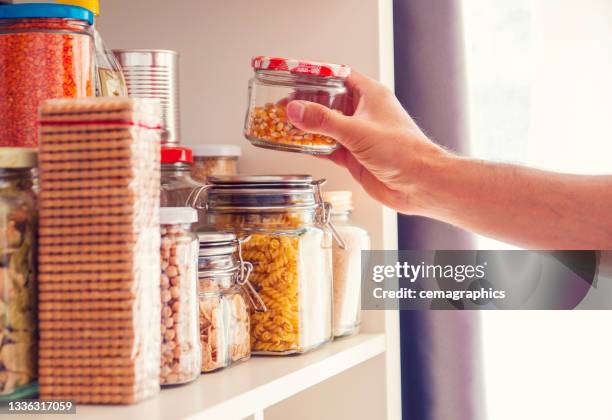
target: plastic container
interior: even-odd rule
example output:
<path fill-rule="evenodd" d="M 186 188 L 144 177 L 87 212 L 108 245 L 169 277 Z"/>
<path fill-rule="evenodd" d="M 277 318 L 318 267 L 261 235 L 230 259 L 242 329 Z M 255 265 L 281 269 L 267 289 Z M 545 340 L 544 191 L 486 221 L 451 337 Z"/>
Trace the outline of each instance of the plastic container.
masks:
<path fill-rule="evenodd" d="M 191 225 L 197 221 L 197 213 L 193 208 L 161 207 L 160 212 L 161 238 L 161 301 L 162 305 L 161 328 L 162 343 L 161 348 L 160 385 L 185 383 L 195 379 L 200 375 L 201 351 L 199 335 L 197 285 L 198 238 L 191 230 Z"/>
<path fill-rule="evenodd" d="M 191 171 L 193 162 L 193 158 L 191 149 L 186 147 L 162 147 L 161 152 L 161 192 L 160 199 L 162 207 L 190 207 L 196 191 L 203 186 L 191 177 Z"/>
<path fill-rule="evenodd" d="M 193 145 L 189 146 L 193 152 L 193 164 L 191 174 L 193 179 L 204 184 L 209 176 L 228 176 L 237 175 L 238 171 L 238 160 L 241 155 L 241 149 L 237 146 L 229 144 L 209 144 L 205 145 Z"/>
<path fill-rule="evenodd" d="M 32 169 L 36 164 L 36 153 L 33 149 L 15 148 L 0 148 L 0 401 L 27 397 L 37 393 L 36 379 L 37 373 L 37 292 L 36 269 L 37 211 L 36 197 L 32 187 Z"/>
<path fill-rule="evenodd" d="M 296 99 L 315 102 L 344 114 L 346 107 L 346 91 L 345 80 L 350 73 L 350 68 L 342 65 L 273 57 L 258 56 L 252 59 L 254 75 L 249 84 L 249 100 L 244 132 L 246 138 L 254 145 L 271 149 L 314 154 L 330 154 L 339 146 L 334 139 L 322 135 L 307 133 L 293 126 L 288 120 L 286 114 L 286 106 L 289 101 Z"/>
<path fill-rule="evenodd" d="M 249 302 L 253 301 L 253 309 L 264 310 L 263 304 L 249 282 L 248 278 L 252 269 L 252 265 L 243 261 L 240 254 L 239 242 L 233 233 L 223 233 L 207 232 L 199 234 L 200 248 L 198 268 L 199 272 L 200 334 L 202 349 L 202 372 L 210 372 L 250 358 L 251 354 L 250 331 L 250 307 Z M 257 298 L 257 304 L 252 300 Z"/>
<path fill-rule="evenodd" d="M 320 198 L 319 182 L 315 182 L 310 176 L 238 176 L 234 177 L 210 177 L 207 198 L 207 223 L 216 229 L 233 231 L 239 236 L 250 235 L 250 240 L 242 245 L 242 255 L 245 261 L 252 263 L 253 269 L 250 280 L 267 307 L 267 312 L 253 312 L 251 319 L 251 345 L 254 354 L 281 355 L 306 352 L 332 339 L 332 265 L 331 261 L 332 241 L 330 232 L 326 227 L 327 216 L 326 209 Z"/>
<path fill-rule="evenodd" d="M 93 92 L 94 79 L 93 74 L 93 38 L 91 26 L 93 22 L 93 14 L 84 8 L 57 4 L 37 4 L 2 5 L 0 11 L 0 146 L 38 147 L 38 108 L 43 101 L 53 98 L 73 98 L 91 96 Z"/>
<path fill-rule="evenodd" d="M 351 191 L 330 191 L 323 194 L 324 201 L 331 205 L 331 220 L 335 228 L 343 238 L 345 247 L 341 247 L 335 242 L 333 248 L 333 329 L 335 337 L 353 334 L 359 330 L 361 307 L 361 250 L 370 250 L 370 236 L 366 230 L 354 224 L 350 218 L 353 207 Z"/>

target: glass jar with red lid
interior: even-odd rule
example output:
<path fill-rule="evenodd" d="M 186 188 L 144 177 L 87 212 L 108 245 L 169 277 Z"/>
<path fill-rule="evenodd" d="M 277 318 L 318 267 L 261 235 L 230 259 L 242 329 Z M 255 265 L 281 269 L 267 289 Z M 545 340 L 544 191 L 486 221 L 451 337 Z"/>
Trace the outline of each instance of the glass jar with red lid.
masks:
<path fill-rule="evenodd" d="M 81 7 L 56 4 L 33 3 L 26 4 L 0 5 L 0 146 L 38 147 L 38 107 L 45 100 L 55 98 L 74 98 L 91 96 L 93 87 L 93 13 Z"/>
<path fill-rule="evenodd" d="M 253 58 L 251 63 L 255 73 L 249 83 L 249 100 L 244 132 L 246 138 L 254 145 L 272 149 L 322 155 L 332 153 L 338 146 L 337 142 L 329 137 L 302 131 L 290 123 L 286 114 L 286 105 L 292 100 L 303 100 L 318 103 L 343 114 L 346 108 L 346 86 L 345 82 L 351 71 L 350 67 L 343 65 L 276 57 L 258 56 Z"/>
<path fill-rule="evenodd" d="M 192 151 L 189 147 L 161 147 L 161 187 L 160 202 L 162 207 L 179 207 L 192 206 L 196 193 L 202 188 L 202 184 L 194 180 L 191 176 L 191 172 L 193 161 Z"/>

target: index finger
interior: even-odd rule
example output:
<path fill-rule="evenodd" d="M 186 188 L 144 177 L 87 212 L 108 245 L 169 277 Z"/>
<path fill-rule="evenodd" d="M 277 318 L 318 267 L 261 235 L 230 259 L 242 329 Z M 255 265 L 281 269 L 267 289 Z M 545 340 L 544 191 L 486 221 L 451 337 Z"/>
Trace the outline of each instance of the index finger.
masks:
<path fill-rule="evenodd" d="M 360 72 L 352 69 L 350 74 L 347 78 L 345 83 L 349 90 L 355 92 L 355 91 L 361 94 L 372 92 L 379 89 L 382 85 L 377 81 L 365 75 Z"/>

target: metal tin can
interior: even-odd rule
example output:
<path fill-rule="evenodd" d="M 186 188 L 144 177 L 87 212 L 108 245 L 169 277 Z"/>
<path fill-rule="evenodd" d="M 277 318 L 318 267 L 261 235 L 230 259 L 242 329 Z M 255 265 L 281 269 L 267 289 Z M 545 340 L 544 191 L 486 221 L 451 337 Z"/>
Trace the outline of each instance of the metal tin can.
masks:
<path fill-rule="evenodd" d="M 162 109 L 162 124 L 165 132 L 162 138 L 162 144 L 175 145 L 180 142 L 179 80 L 178 68 L 179 56 L 177 52 L 170 50 L 136 49 L 121 49 L 114 52 L 123 70 L 129 97 L 154 99 L 159 101 Z"/>

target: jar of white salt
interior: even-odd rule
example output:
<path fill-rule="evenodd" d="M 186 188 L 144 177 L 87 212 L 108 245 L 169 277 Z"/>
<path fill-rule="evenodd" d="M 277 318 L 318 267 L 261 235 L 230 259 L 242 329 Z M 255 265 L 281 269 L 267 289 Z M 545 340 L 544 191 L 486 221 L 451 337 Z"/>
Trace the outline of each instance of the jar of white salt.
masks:
<path fill-rule="evenodd" d="M 361 302 L 361 250 L 370 250 L 370 236 L 366 230 L 354 224 L 351 220 L 351 215 L 353 208 L 351 191 L 330 191 L 324 193 L 324 201 L 331 205 L 331 221 L 345 242 L 345 246 L 343 249 L 335 240 L 333 246 L 333 335 L 337 337 L 353 334 L 358 331 L 360 322 Z"/>

